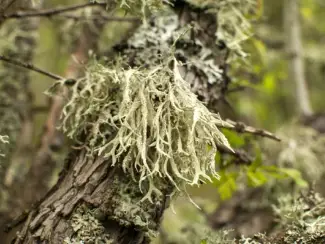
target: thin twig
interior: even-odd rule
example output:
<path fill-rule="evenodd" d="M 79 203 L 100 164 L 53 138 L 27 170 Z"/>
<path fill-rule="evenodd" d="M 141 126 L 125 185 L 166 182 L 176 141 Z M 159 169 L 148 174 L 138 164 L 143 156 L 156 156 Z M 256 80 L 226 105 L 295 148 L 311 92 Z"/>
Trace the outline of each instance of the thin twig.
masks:
<path fill-rule="evenodd" d="M 226 129 L 233 130 L 239 133 L 247 133 L 252 134 L 263 137 L 269 138 L 277 141 L 281 141 L 281 139 L 272 133 L 262 129 L 258 129 L 250 126 L 248 126 L 241 122 L 235 122 L 227 119 L 225 122 L 219 122 L 221 123 L 217 125 L 218 127 Z"/>
<path fill-rule="evenodd" d="M 231 150 L 226 147 L 222 145 L 217 145 L 217 147 L 218 151 L 222 154 L 226 154 L 230 155 L 234 157 L 239 161 L 238 164 L 251 164 L 254 160 L 248 153 L 242 150 L 238 150 L 234 149 Z"/>
<path fill-rule="evenodd" d="M 71 19 L 76 20 L 88 20 L 101 19 L 106 21 L 123 22 L 134 22 L 141 21 L 141 19 L 136 17 L 127 17 L 109 16 L 96 16 L 88 18 L 89 17 L 84 16 L 80 16 L 74 15 L 65 14 L 63 15 L 59 15 L 59 17 L 62 17 Z"/>
<path fill-rule="evenodd" d="M 11 59 L 11 58 L 1 55 L 0 56 L 0 61 L 3 61 L 14 65 L 28 69 L 44 75 L 56 80 L 65 80 L 65 78 L 47 71 L 44 70 L 34 66 L 34 65 L 28 63 L 24 63 L 20 61 Z"/>
<path fill-rule="evenodd" d="M 5 14 L 0 16 L 0 19 L 13 19 L 31 17 L 49 17 L 67 12 L 69 12 L 88 7 L 99 6 L 106 6 L 106 4 L 102 3 L 87 3 L 83 4 L 78 4 L 66 7 L 61 7 L 45 10 L 34 11 L 24 12 L 18 12 L 10 14 Z"/>

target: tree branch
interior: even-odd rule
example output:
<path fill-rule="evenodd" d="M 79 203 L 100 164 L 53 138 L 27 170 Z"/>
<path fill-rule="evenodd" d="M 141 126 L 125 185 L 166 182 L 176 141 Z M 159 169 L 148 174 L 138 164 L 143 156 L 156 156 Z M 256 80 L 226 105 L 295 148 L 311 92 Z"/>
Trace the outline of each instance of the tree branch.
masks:
<path fill-rule="evenodd" d="M 75 20 L 94 20 L 98 18 L 103 20 L 106 21 L 123 22 L 137 22 L 141 21 L 141 19 L 136 17 L 127 17 L 109 16 L 96 16 L 88 18 L 84 16 L 81 16 L 66 14 L 62 15 L 59 16 L 62 17 Z"/>
<path fill-rule="evenodd" d="M 8 57 L 1 55 L 0 56 L 0 61 L 3 61 L 20 67 L 34 71 L 41 74 L 49 77 L 56 80 L 65 80 L 65 78 L 47 71 L 44 70 L 34 66 L 34 65 L 27 63 L 22 62 L 17 60 L 14 60 Z"/>
<path fill-rule="evenodd" d="M 13 19 L 31 17 L 49 17 L 67 12 L 75 11 L 84 8 L 88 7 L 101 6 L 105 6 L 108 4 L 102 3 L 86 3 L 84 4 L 78 4 L 66 7 L 61 7 L 45 10 L 34 11 L 26 12 L 18 12 L 10 14 L 5 14 L 0 16 L 0 19 Z"/>
<path fill-rule="evenodd" d="M 241 122 L 235 122 L 227 119 L 226 122 L 227 123 L 221 123 L 217 125 L 218 127 L 235 131 L 239 133 L 247 133 L 255 135 L 272 139 L 277 141 L 281 141 L 281 139 L 275 135 L 265 130 L 259 129 L 249 126 L 248 126 Z"/>

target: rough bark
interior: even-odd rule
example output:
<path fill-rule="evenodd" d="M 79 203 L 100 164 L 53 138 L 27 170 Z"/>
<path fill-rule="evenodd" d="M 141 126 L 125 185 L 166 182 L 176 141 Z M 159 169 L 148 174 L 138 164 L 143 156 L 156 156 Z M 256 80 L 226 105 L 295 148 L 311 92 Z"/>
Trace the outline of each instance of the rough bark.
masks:
<path fill-rule="evenodd" d="M 25 223 L 23 230 L 27 227 L 25 233 L 20 233 L 22 239 L 20 243 L 63 243 L 67 238 L 72 240 L 78 235 L 92 240 L 101 238 L 105 235 L 114 243 L 148 243 L 148 239 L 145 235 L 145 229 L 149 228 L 157 231 L 162 213 L 167 206 L 166 198 L 156 199 L 155 204 L 142 203 L 140 202 L 142 195 L 137 184 L 132 184 L 132 179 L 123 173 L 121 169 L 109 167 L 109 163 L 101 158 L 91 159 L 86 157 L 84 151 L 79 152 L 74 152 L 67 160 L 65 169 L 62 172 L 58 182 L 36 209 L 31 211 Z M 97 237 L 92 233 L 80 233 L 72 228 L 71 219 L 76 211 L 76 209 L 82 205 L 86 205 L 88 209 L 91 209 L 98 220 L 106 228 Z M 166 195 L 171 192 L 171 188 L 165 190 Z"/>

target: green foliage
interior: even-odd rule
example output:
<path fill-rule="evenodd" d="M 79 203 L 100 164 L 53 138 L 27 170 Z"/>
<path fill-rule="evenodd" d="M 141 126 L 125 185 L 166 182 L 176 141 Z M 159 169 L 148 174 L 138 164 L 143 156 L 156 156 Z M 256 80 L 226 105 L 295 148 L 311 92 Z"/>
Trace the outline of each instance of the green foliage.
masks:
<path fill-rule="evenodd" d="M 300 171 L 296 169 L 290 164 L 290 168 L 283 165 L 279 166 L 275 165 L 269 165 L 264 161 L 269 159 L 264 157 L 262 154 L 261 148 L 256 144 L 254 152 L 255 158 L 251 163 L 245 164 L 235 157 L 223 157 L 219 154 L 216 154 L 215 159 L 217 167 L 220 168 L 219 172 L 220 179 L 212 181 L 216 187 L 222 201 L 224 200 L 230 199 L 242 183 L 250 187 L 259 187 L 265 185 L 271 185 L 278 180 L 285 181 L 293 181 L 296 186 L 301 187 L 307 187 L 308 183 L 304 180 Z M 248 144 L 243 140 L 239 140 L 236 135 L 232 132 L 224 133 L 227 130 L 223 130 L 223 133 L 226 135 L 228 140 L 233 147 L 237 144 L 244 148 Z"/>
<path fill-rule="evenodd" d="M 237 190 L 237 179 L 239 175 L 239 173 L 237 172 L 228 172 L 224 170 L 220 170 L 222 171 L 219 171 L 220 179 L 215 181 L 214 180 L 214 184 L 217 188 L 217 190 L 222 200 L 226 200 L 232 197 L 233 193 Z"/>

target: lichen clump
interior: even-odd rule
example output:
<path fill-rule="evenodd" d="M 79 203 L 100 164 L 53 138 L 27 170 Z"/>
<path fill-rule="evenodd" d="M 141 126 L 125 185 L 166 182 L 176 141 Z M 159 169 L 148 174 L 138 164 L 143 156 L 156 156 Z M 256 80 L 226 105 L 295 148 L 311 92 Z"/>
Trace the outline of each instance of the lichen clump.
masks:
<path fill-rule="evenodd" d="M 197 98 L 190 90 L 188 83 L 180 76 L 177 60 L 171 59 L 168 65 L 161 65 L 151 69 L 142 69 L 124 68 L 118 64 L 111 67 L 106 67 L 100 64 L 90 65 L 84 78 L 78 80 L 72 89 L 71 96 L 63 110 L 61 126 L 68 136 L 78 142 L 87 149 L 90 155 L 95 156 L 100 155 L 110 160 L 112 166 L 122 167 L 124 171 L 130 174 L 134 180 L 139 182 L 140 189 L 143 181 L 149 182 L 149 192 L 161 193 L 153 179 L 161 177 L 170 181 L 178 188 L 182 182 L 192 185 L 218 176 L 216 171 L 214 158 L 217 151 L 217 146 L 221 145 L 230 148 L 228 141 L 216 126 L 223 122 L 219 116 L 210 112 Z"/>
<path fill-rule="evenodd" d="M 113 242 L 110 238 L 108 233 L 105 233 L 105 228 L 100 222 L 94 215 L 95 215 L 93 210 L 89 210 L 86 206 L 82 205 L 77 208 L 71 218 L 71 226 L 74 231 L 74 235 L 72 239 L 67 237 L 64 241 L 65 244 L 82 243 L 100 243 L 113 244 Z"/>
<path fill-rule="evenodd" d="M 127 11 L 128 12 L 139 15 L 145 18 L 148 13 L 149 12 L 153 12 L 162 9 L 164 3 L 169 3 L 169 1 L 167 0 L 116 0 L 112 1 L 106 0 L 92 0 L 93 2 L 100 3 L 107 3 L 108 8 L 114 3 L 116 6 Z"/>

